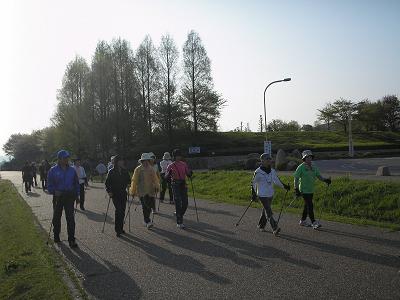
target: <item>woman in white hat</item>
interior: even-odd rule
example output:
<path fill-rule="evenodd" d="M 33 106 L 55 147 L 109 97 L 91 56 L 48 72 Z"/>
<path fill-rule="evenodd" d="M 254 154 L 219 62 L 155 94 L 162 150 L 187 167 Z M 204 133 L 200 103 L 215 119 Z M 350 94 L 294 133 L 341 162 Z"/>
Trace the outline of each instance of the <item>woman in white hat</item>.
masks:
<path fill-rule="evenodd" d="M 171 181 L 170 179 L 166 178 L 167 167 L 172 163 L 173 163 L 172 158 L 169 152 L 165 152 L 163 156 L 163 160 L 160 162 L 161 172 L 160 176 L 161 178 L 161 186 L 160 197 L 160 201 L 164 202 L 165 193 L 168 186 L 169 196 L 169 203 L 172 204 L 174 203 L 173 198 L 173 194 L 172 190 Z"/>
<path fill-rule="evenodd" d="M 139 196 L 142 206 L 143 213 L 144 219 L 144 224 L 147 228 L 151 228 L 153 225 L 150 219 L 150 214 L 152 210 L 155 211 L 155 196 L 159 190 L 159 180 L 153 167 L 150 162 L 152 158 L 150 153 L 143 153 L 139 161 L 140 165 L 135 168 L 131 183 L 129 192 L 133 197 L 137 194 Z"/>
<path fill-rule="evenodd" d="M 302 196 L 304 200 L 304 207 L 301 219 L 298 225 L 309 227 L 311 226 L 315 229 L 321 227 L 321 224 L 315 220 L 314 214 L 313 203 L 313 196 L 315 188 L 315 182 L 316 178 L 324 182 L 329 185 L 331 184 L 331 179 L 322 177 L 318 168 L 312 162 L 314 157 L 311 150 L 304 150 L 302 153 L 302 157 L 303 163 L 298 166 L 294 174 L 294 180 L 295 192 L 297 197 Z M 311 219 L 311 224 L 307 222 L 307 216 Z"/>

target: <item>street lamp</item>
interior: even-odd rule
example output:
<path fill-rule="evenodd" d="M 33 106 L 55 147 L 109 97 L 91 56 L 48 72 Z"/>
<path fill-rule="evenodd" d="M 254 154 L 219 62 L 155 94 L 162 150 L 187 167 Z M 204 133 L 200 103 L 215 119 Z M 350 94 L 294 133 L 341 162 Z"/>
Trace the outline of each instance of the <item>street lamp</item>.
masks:
<path fill-rule="evenodd" d="M 265 89 L 264 92 L 264 114 L 265 136 L 265 140 L 267 143 L 267 125 L 266 108 L 266 100 L 265 95 L 268 88 L 270 86 L 275 83 L 291 81 L 291 78 L 285 78 L 285 79 L 274 81 L 268 84 Z"/>

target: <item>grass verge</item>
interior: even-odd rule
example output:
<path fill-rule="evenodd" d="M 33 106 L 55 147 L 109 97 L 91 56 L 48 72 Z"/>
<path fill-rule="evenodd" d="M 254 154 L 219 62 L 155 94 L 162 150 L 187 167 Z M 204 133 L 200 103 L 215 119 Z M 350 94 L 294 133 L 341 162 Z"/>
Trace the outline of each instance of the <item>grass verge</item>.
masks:
<path fill-rule="evenodd" d="M 314 195 L 314 205 L 317 218 L 322 207 L 322 218 L 328 220 L 361 225 L 371 225 L 396 230 L 400 230 L 400 186 L 396 183 L 365 180 L 353 180 L 346 177 L 335 178 L 329 189 L 324 183 L 318 181 L 316 187 L 316 191 Z M 248 205 L 250 198 L 250 184 L 252 177 L 251 173 L 243 171 L 209 171 L 211 172 L 196 173 L 193 182 L 197 198 L 239 205 Z M 275 211 L 279 210 L 281 206 L 281 202 L 284 197 L 285 191 L 276 186 L 275 199 L 273 205 Z M 298 214 L 302 211 L 303 199 L 296 199 L 293 204 L 293 207 L 287 211 Z M 290 183 L 292 187 L 293 177 L 289 176 L 279 176 L 283 182 Z M 288 193 L 286 201 L 288 204 L 293 198 L 293 190 Z M 260 203 L 256 203 L 257 207 L 261 207 Z"/>
<path fill-rule="evenodd" d="M 11 182 L 4 180 L 0 180 L 0 281 L 0 299 L 72 299 L 71 295 L 58 270 L 58 266 L 56 254 L 46 245 L 43 234 L 41 234 L 36 225 L 34 217 L 30 209 L 20 196 Z"/>

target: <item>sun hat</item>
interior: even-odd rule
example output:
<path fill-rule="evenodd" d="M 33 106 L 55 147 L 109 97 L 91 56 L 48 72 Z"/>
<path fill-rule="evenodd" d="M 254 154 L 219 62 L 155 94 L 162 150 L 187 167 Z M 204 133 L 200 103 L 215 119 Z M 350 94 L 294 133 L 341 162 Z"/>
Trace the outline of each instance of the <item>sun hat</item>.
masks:
<path fill-rule="evenodd" d="M 270 155 L 268 153 L 264 153 L 260 156 L 260 160 L 262 161 L 267 160 L 271 160 L 272 159 Z"/>
<path fill-rule="evenodd" d="M 152 152 L 147 153 L 149 154 L 152 159 L 156 159 L 156 155 Z"/>
<path fill-rule="evenodd" d="M 166 160 L 171 160 L 172 159 L 170 153 L 169 152 L 165 152 L 163 156 L 163 159 Z"/>
<path fill-rule="evenodd" d="M 311 150 L 304 150 L 302 153 L 302 159 L 303 161 L 306 157 L 311 156 L 313 159 L 314 157 L 314 156 Z"/>
<path fill-rule="evenodd" d="M 140 162 L 148 160 L 151 160 L 152 158 L 150 154 L 151 153 L 143 153 L 142 152 L 141 157 L 138 161 Z"/>

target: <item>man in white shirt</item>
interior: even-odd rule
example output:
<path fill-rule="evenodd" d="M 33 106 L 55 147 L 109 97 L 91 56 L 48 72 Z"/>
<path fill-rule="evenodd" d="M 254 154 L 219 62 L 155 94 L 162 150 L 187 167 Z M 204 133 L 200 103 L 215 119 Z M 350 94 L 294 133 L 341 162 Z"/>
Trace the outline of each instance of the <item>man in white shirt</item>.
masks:
<path fill-rule="evenodd" d="M 80 190 L 80 208 L 81 210 L 85 210 L 84 206 L 85 196 L 85 184 L 87 187 L 87 177 L 85 171 L 85 170 L 81 165 L 81 160 L 80 158 L 76 158 L 74 162 L 74 166 L 73 166 L 77 174 L 79 180 Z"/>
<path fill-rule="evenodd" d="M 261 231 L 265 231 L 265 227 L 267 222 L 266 213 L 270 221 L 270 224 L 273 230 L 273 234 L 276 235 L 279 233 L 280 229 L 277 225 L 276 221 L 273 217 L 273 213 L 271 207 L 272 200 L 274 195 L 274 190 L 273 186 L 274 184 L 289 191 L 290 190 L 290 186 L 282 183 L 278 177 L 275 170 L 271 168 L 272 157 L 267 153 L 263 153 L 260 158 L 261 162 L 261 166 L 255 170 L 252 183 L 252 199 L 256 201 L 257 195 L 264 207 L 259 221 L 258 227 Z"/>
<path fill-rule="evenodd" d="M 107 172 L 107 168 L 101 161 L 96 167 L 96 172 L 100 175 L 101 179 L 102 184 L 104 181 L 104 176 Z"/>

